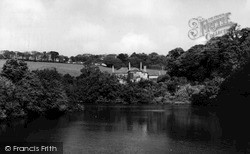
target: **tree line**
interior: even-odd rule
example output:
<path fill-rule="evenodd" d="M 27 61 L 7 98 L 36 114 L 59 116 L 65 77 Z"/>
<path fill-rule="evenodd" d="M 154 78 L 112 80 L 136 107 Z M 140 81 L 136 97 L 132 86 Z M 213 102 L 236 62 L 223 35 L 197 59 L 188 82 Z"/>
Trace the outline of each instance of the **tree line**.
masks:
<path fill-rule="evenodd" d="M 126 54 L 127 53 L 113 54 L 101 55 L 85 54 L 81 54 L 74 56 L 69 57 L 62 55 L 60 55 L 58 51 L 40 52 L 36 51 L 26 52 L 4 50 L 0 52 L 0 59 L 11 59 L 15 58 L 20 60 L 31 61 L 51 62 L 70 63 L 75 63 L 87 65 L 92 64 L 101 65 L 109 67 L 113 66 L 118 69 L 122 67 L 127 67 L 129 62 L 130 62 L 131 66 L 139 68 L 141 62 L 146 66 L 149 68 L 154 69 L 163 69 L 166 67 L 167 63 L 167 57 L 163 55 L 160 55 L 155 52 L 149 53 L 151 54 L 139 53 L 135 53 L 135 52 L 130 55 Z"/>

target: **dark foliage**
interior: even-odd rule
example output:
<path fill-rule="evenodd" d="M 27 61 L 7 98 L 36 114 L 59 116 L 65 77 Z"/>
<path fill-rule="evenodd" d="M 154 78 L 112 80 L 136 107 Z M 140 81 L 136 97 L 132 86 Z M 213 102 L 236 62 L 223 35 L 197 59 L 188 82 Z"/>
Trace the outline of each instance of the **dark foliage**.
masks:
<path fill-rule="evenodd" d="M 107 73 L 104 73 L 100 71 L 98 67 L 92 66 L 86 66 L 81 70 L 82 74 L 78 77 L 77 78 L 74 86 L 75 96 L 77 97 L 75 97 L 78 102 L 89 103 L 96 103 L 96 101 L 101 100 L 111 102 L 120 96 L 119 95 L 120 85 L 116 77 Z"/>
<path fill-rule="evenodd" d="M 8 59 L 10 60 L 7 60 L 2 69 L 1 75 L 9 79 L 14 83 L 15 83 L 22 79 L 27 72 L 28 72 L 28 68 L 26 63 L 22 61 L 18 61 L 13 59 Z"/>
<path fill-rule="evenodd" d="M 62 85 L 62 78 L 60 74 L 55 70 L 42 70 L 31 72 L 28 69 L 27 64 L 21 61 L 16 60 L 12 59 L 7 61 L 0 77 L 0 117 L 10 117 L 23 116 L 32 114 L 32 116 L 37 115 L 45 114 L 53 110 L 55 115 L 58 112 L 64 112 L 69 105 L 67 96 L 64 89 Z"/>
<path fill-rule="evenodd" d="M 202 82 L 206 79 L 212 79 L 215 77 L 220 77 L 225 78 L 244 64 L 248 61 L 250 52 L 249 48 L 250 34 L 250 30 L 248 29 L 237 30 L 232 28 L 229 33 L 221 37 L 214 38 L 209 41 L 206 45 L 197 45 L 191 48 L 187 51 L 183 53 L 184 52 L 178 51 L 181 49 L 176 49 L 170 52 L 169 57 L 168 63 L 168 67 L 167 69 L 170 76 L 175 76 L 179 77 L 183 76 L 192 81 L 197 81 Z M 235 37 L 230 35 L 238 35 Z"/>

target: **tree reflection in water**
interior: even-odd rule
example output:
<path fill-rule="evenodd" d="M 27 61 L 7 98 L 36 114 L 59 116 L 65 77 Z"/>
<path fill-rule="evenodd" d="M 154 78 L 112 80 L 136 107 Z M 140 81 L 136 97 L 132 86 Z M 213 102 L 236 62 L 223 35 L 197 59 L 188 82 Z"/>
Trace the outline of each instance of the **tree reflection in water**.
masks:
<path fill-rule="evenodd" d="M 188 106 L 167 105 L 165 106 L 98 106 L 90 105 L 85 107 L 85 112 L 67 114 L 57 119 L 53 119 L 39 118 L 33 121 L 25 121 L 2 123 L 0 125 L 0 141 L 60 141 L 64 142 L 65 150 L 67 151 L 75 149 L 78 153 L 77 149 L 83 152 L 97 152 L 110 153 L 118 151 L 123 152 L 153 152 L 166 153 L 170 150 L 175 150 L 175 152 L 234 152 L 239 151 L 244 152 L 248 152 L 249 130 L 249 126 L 246 126 L 249 116 L 245 110 L 239 114 L 233 114 L 237 108 L 223 112 L 215 111 L 207 111 L 207 109 L 195 108 Z"/>

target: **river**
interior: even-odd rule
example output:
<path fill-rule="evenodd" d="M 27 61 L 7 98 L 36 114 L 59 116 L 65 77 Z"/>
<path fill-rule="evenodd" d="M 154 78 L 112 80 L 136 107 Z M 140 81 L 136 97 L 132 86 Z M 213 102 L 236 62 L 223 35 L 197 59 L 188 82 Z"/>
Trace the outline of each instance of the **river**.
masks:
<path fill-rule="evenodd" d="M 207 112 L 184 105 L 147 106 L 98 106 L 90 105 L 85 107 L 85 111 L 81 112 L 67 114 L 55 119 L 48 119 L 41 117 L 32 121 L 24 119 L 8 122 L 2 122 L 0 125 L 0 141 L 16 141 L 39 142 L 63 142 L 64 153 L 102 153 L 106 154 L 131 153 L 153 153 L 157 154 L 174 153 L 222 153 L 249 152 L 249 142 L 245 140 L 237 140 L 234 135 L 227 135 L 232 132 L 225 133 L 221 120 L 215 112 Z"/>

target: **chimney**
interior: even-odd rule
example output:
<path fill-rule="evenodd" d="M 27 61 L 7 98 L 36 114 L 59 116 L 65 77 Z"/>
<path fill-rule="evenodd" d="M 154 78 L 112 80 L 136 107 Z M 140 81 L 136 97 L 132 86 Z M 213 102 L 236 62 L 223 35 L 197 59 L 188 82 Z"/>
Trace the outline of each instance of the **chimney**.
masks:
<path fill-rule="evenodd" d="M 144 66 L 144 72 L 146 72 L 146 66 Z"/>
<path fill-rule="evenodd" d="M 142 70 L 142 62 L 140 62 L 140 70 Z"/>
<path fill-rule="evenodd" d="M 129 66 L 128 70 L 132 69 L 131 68 L 130 62 L 129 61 Z"/>
<path fill-rule="evenodd" d="M 114 73 L 114 65 L 112 65 L 112 73 Z"/>

